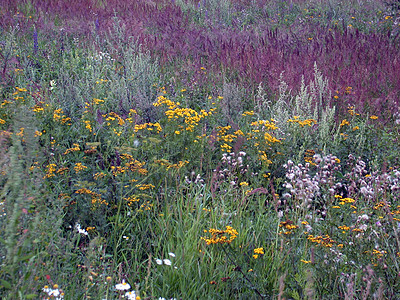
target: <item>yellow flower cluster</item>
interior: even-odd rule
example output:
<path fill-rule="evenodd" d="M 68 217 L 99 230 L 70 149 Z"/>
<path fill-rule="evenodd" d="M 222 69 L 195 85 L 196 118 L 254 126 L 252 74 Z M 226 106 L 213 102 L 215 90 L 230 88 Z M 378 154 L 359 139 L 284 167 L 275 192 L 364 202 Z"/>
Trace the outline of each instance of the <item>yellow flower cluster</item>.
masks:
<path fill-rule="evenodd" d="M 62 167 L 56 171 L 56 173 L 61 175 L 65 173 L 65 172 L 69 170 L 69 168 L 67 167 Z"/>
<path fill-rule="evenodd" d="M 125 169 L 130 171 L 138 173 L 142 175 L 147 175 L 148 171 L 148 170 L 144 168 L 145 162 L 139 162 L 139 161 L 135 159 L 131 159 L 131 160 L 125 163 Z"/>
<path fill-rule="evenodd" d="M 338 226 L 338 229 L 342 230 L 342 233 L 344 233 L 349 230 L 350 230 L 350 227 L 345 225 L 341 225 L 343 226 Z"/>
<path fill-rule="evenodd" d="M 99 99 L 95 98 L 94 97 L 92 102 L 94 105 L 98 105 L 103 103 L 106 101 Z"/>
<path fill-rule="evenodd" d="M 13 93 L 14 98 L 12 99 L 19 101 L 17 100 L 21 100 L 23 103 L 25 100 L 23 96 L 18 96 L 19 93 L 23 92 L 27 92 L 27 90 L 28 89 L 24 88 L 15 87 L 16 90 L 17 91 Z"/>
<path fill-rule="evenodd" d="M 63 111 L 60 107 L 60 109 L 55 109 L 53 112 L 53 120 L 57 122 L 60 122 L 61 124 L 72 125 L 71 123 L 67 123 L 71 121 L 71 118 L 65 116 Z"/>
<path fill-rule="evenodd" d="M 122 174 L 126 172 L 126 169 L 124 167 L 118 166 L 111 166 L 111 171 L 114 177 L 115 176 L 119 176 L 117 175 Z"/>
<path fill-rule="evenodd" d="M 139 190 L 143 190 L 155 188 L 155 186 L 151 184 L 137 184 L 136 186 Z"/>
<path fill-rule="evenodd" d="M 294 225 L 292 221 L 289 220 L 285 221 L 280 222 L 279 227 L 283 228 L 284 230 L 279 233 L 282 234 L 289 235 L 293 233 L 293 230 L 298 228 L 299 227 L 298 225 Z"/>
<path fill-rule="evenodd" d="M 114 112 L 110 112 L 110 113 L 102 115 L 105 118 L 107 126 L 110 126 L 113 121 L 117 120 L 118 125 L 123 126 L 125 124 L 125 120 L 119 116 L 119 115 Z"/>
<path fill-rule="evenodd" d="M 85 123 L 85 128 L 89 130 L 89 132 L 92 132 L 92 127 L 90 123 L 91 123 L 90 120 L 83 120 L 84 125 Z"/>
<path fill-rule="evenodd" d="M 14 88 L 18 91 L 15 93 L 22 92 L 27 92 L 27 89 L 26 88 L 22 88 L 16 87 Z"/>
<path fill-rule="evenodd" d="M 148 170 L 144 168 L 145 162 L 140 162 L 135 159 L 129 154 L 121 154 L 120 157 L 124 160 L 124 164 L 121 166 L 111 166 L 111 171 L 113 175 L 114 176 L 118 176 L 119 174 L 123 174 L 127 172 L 138 173 L 142 175 L 146 175 L 148 172 Z"/>
<path fill-rule="evenodd" d="M 228 131 L 232 128 L 229 124 L 228 126 L 218 126 L 217 129 L 217 141 L 220 141 L 225 142 L 220 146 L 222 150 L 223 151 L 228 152 L 233 148 L 227 143 L 231 143 L 242 133 L 241 131 L 237 131 L 233 133 L 228 133 Z"/>
<path fill-rule="evenodd" d="M 197 127 L 201 119 L 206 117 L 212 113 L 204 110 L 201 110 L 200 114 L 195 111 L 195 110 L 188 108 L 180 108 L 178 107 L 174 109 L 165 111 L 165 115 L 169 118 L 167 119 L 175 119 L 184 118 L 184 123 L 186 124 L 186 128 L 185 129 L 192 132 L 194 129 L 196 125 Z"/>
<path fill-rule="evenodd" d="M 168 162 L 170 161 L 163 159 L 159 159 L 161 160 L 154 160 L 154 163 L 159 164 L 166 167 L 167 170 L 172 169 L 170 168 L 177 169 L 177 170 L 181 168 L 189 163 L 190 162 L 186 160 L 184 161 L 178 161 L 180 162 L 173 164 L 175 163 Z"/>
<path fill-rule="evenodd" d="M 122 199 L 126 201 L 128 206 L 133 206 L 134 204 L 135 203 L 140 201 L 140 200 L 136 195 L 132 195 L 128 197 L 125 197 Z"/>
<path fill-rule="evenodd" d="M 347 109 L 348 113 L 352 116 L 356 115 L 357 116 L 361 115 L 359 113 L 355 113 L 355 111 L 354 106 L 349 106 Z"/>
<path fill-rule="evenodd" d="M 217 140 L 219 141 L 223 141 L 229 143 L 233 142 L 237 137 L 238 135 L 234 133 L 232 134 L 226 134 L 227 130 L 231 129 L 231 125 L 230 127 L 229 125 L 224 127 L 220 126 L 217 127 L 218 132 L 218 136 Z"/>
<path fill-rule="evenodd" d="M 96 180 L 97 180 L 101 178 L 103 178 L 107 175 L 103 172 L 97 172 L 99 173 L 95 173 L 93 177 L 95 181 Z"/>
<path fill-rule="evenodd" d="M 316 165 L 313 161 L 314 156 L 316 152 L 315 151 L 311 149 L 307 149 L 304 154 L 304 158 L 305 162 L 309 163 L 310 165 L 314 165 L 314 166 Z"/>
<path fill-rule="evenodd" d="M 152 104 L 154 105 L 152 106 L 158 107 L 164 104 L 165 105 L 171 110 L 175 108 L 180 105 L 178 101 L 178 103 L 176 103 L 161 95 L 161 96 L 158 97 L 156 102 Z"/>
<path fill-rule="evenodd" d="M 77 194 L 86 194 L 95 196 L 99 196 L 101 194 L 98 194 L 86 188 L 80 188 L 82 189 L 78 189 L 78 190 L 74 192 Z"/>
<path fill-rule="evenodd" d="M 155 204 L 150 203 L 150 201 L 147 201 L 141 205 L 139 210 L 138 210 L 139 212 L 151 210 L 154 205 Z"/>
<path fill-rule="evenodd" d="M 347 121 L 347 119 L 346 119 L 342 120 L 342 121 L 340 125 L 340 127 L 342 127 L 346 125 L 350 125 L 350 123 L 351 122 Z"/>
<path fill-rule="evenodd" d="M 203 231 L 211 234 L 211 238 L 205 237 L 201 237 L 201 239 L 205 241 L 207 245 L 214 244 L 228 244 L 232 242 L 237 236 L 238 232 L 230 226 L 226 226 L 226 230 L 221 230 L 212 228 L 207 231 L 207 230 Z"/>
<path fill-rule="evenodd" d="M 355 200 L 351 198 L 343 198 L 343 197 L 339 195 L 335 195 L 335 199 L 336 198 L 340 201 L 339 204 L 342 205 L 353 203 L 355 202 Z"/>
<path fill-rule="evenodd" d="M 308 264 L 312 262 L 311 260 L 309 261 L 301 259 L 300 261 L 306 264 Z"/>
<path fill-rule="evenodd" d="M 78 173 L 81 171 L 82 171 L 88 168 L 88 167 L 84 165 L 81 163 L 76 163 L 74 167 L 75 172 Z"/>
<path fill-rule="evenodd" d="M 57 170 L 57 165 L 55 164 L 50 164 L 45 167 L 45 171 L 46 173 L 44 177 L 43 177 L 44 179 L 54 177 L 57 175 L 62 175 L 67 171 L 70 169 L 67 167 L 62 167 Z M 38 163 L 39 162 L 35 162 L 30 168 L 31 171 L 35 169 L 33 168 L 39 168 Z"/>
<path fill-rule="evenodd" d="M 248 134 L 248 140 L 251 139 L 258 140 L 257 134 L 261 132 L 263 132 L 264 133 L 263 138 L 264 138 L 264 142 L 268 145 L 270 145 L 274 143 L 280 143 L 281 141 L 276 138 L 269 133 L 268 131 L 272 131 L 278 129 L 273 119 L 270 120 L 272 121 L 264 120 L 260 120 L 253 122 L 250 125 L 255 128 L 253 130 L 252 128 L 252 133 Z M 256 142 L 255 147 L 259 146 L 258 142 L 257 144 Z M 264 157 L 259 157 L 263 160 L 266 160 L 262 158 Z"/>
<path fill-rule="evenodd" d="M 133 156 L 130 154 L 126 153 L 122 153 L 121 152 L 120 157 L 122 160 L 127 160 L 129 161 L 134 160 Z"/>
<path fill-rule="evenodd" d="M 254 111 L 246 111 L 242 113 L 242 116 L 250 116 L 254 115 Z"/>
<path fill-rule="evenodd" d="M 53 177 L 55 176 L 54 172 L 56 171 L 56 164 L 49 164 L 44 168 L 46 169 L 46 173 L 44 177 L 43 177 L 44 179 Z"/>
<path fill-rule="evenodd" d="M 101 194 L 96 193 L 90 190 L 85 188 L 80 188 L 82 189 L 78 189 L 75 193 L 80 194 L 86 194 L 90 196 L 91 198 L 91 203 L 92 205 L 97 204 L 101 204 L 108 205 L 108 204 L 105 200 L 101 198 Z"/>
<path fill-rule="evenodd" d="M 378 258 L 380 258 L 384 256 L 387 252 L 388 251 L 382 250 L 384 251 L 380 251 L 376 249 L 373 249 L 372 254 L 376 256 Z"/>
<path fill-rule="evenodd" d="M 73 152 L 80 151 L 80 148 L 78 144 L 74 143 L 73 145 L 74 147 L 67 149 L 64 153 L 64 155 L 68 155 L 66 154 Z"/>
<path fill-rule="evenodd" d="M 259 254 L 264 254 L 264 250 L 263 247 L 258 248 L 254 249 L 254 253 Z"/>
<path fill-rule="evenodd" d="M 318 236 L 308 235 L 307 239 L 312 242 L 325 247 L 331 248 L 335 242 L 335 241 L 330 238 L 329 235 L 322 236 Z"/>
<path fill-rule="evenodd" d="M 104 83 L 109 81 L 106 79 L 101 79 L 97 81 L 96 80 L 96 84 L 99 84 L 104 82 Z"/>
<path fill-rule="evenodd" d="M 382 201 L 378 203 L 374 206 L 375 211 L 376 210 L 377 210 L 383 207 L 388 207 L 392 206 L 389 204 L 387 204 Z"/>
<path fill-rule="evenodd" d="M 317 121 L 313 119 L 308 119 L 301 121 L 299 116 L 294 116 L 293 119 L 289 119 L 287 122 L 293 123 L 297 123 L 302 127 L 307 126 L 305 125 L 311 126 L 317 123 Z"/>
<path fill-rule="evenodd" d="M 15 134 L 18 136 L 21 137 L 25 136 L 24 135 L 25 128 L 21 127 L 19 132 Z"/>
<path fill-rule="evenodd" d="M 264 249 L 261 247 L 259 248 L 254 249 L 254 253 L 253 258 L 256 259 L 257 259 L 259 255 L 264 255 Z"/>
<path fill-rule="evenodd" d="M 30 171 L 33 171 L 35 169 L 40 169 L 39 164 L 40 163 L 36 161 L 34 162 L 33 163 L 29 168 Z"/>
<path fill-rule="evenodd" d="M 251 126 L 253 126 L 260 129 L 263 127 L 265 129 L 270 130 L 274 130 L 278 129 L 278 128 L 275 123 L 275 120 L 271 119 L 271 122 L 267 120 L 259 120 L 251 123 Z"/>
<path fill-rule="evenodd" d="M 13 102 L 6 100 L 4 100 L 1 104 L 0 106 L 5 106 L 5 105 L 13 103 Z"/>
<path fill-rule="evenodd" d="M 165 114 L 170 120 L 174 119 L 177 120 L 183 118 L 183 120 L 186 125 L 186 130 L 192 132 L 197 125 L 198 127 L 200 120 L 208 116 L 210 116 L 215 109 L 216 108 L 212 109 L 208 112 L 204 110 L 201 110 L 200 113 L 190 108 L 181 108 L 179 102 L 176 103 L 170 100 L 163 96 L 159 96 L 157 100 L 153 105 L 156 107 L 163 105 L 167 105 L 168 109 Z"/>
<path fill-rule="evenodd" d="M 272 160 L 269 159 L 266 153 L 266 151 L 259 150 L 258 153 L 259 151 L 259 159 L 267 165 L 268 165 L 272 164 Z"/>
<path fill-rule="evenodd" d="M 162 131 L 162 127 L 161 126 L 158 122 L 154 123 L 148 122 L 149 123 L 140 124 L 136 124 L 134 127 L 134 131 L 137 132 L 140 130 L 148 129 L 146 130 L 150 131 L 154 131 L 152 130 L 156 129 L 158 134 L 160 132 Z"/>

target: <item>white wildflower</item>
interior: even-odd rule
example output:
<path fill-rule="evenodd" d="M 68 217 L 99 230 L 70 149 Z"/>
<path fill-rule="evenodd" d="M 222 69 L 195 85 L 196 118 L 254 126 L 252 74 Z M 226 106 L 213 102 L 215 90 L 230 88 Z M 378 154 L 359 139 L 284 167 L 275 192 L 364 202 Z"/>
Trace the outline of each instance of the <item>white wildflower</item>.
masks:
<path fill-rule="evenodd" d="M 125 293 L 125 297 L 129 300 L 136 300 L 136 295 L 135 291 L 130 291 Z"/>
<path fill-rule="evenodd" d="M 79 233 L 87 236 L 88 234 L 88 233 L 85 229 L 81 229 L 81 226 L 78 222 L 75 226 L 75 227 L 78 232 Z"/>
<path fill-rule="evenodd" d="M 168 259 L 164 259 L 163 261 L 165 265 L 170 265 L 168 266 L 172 265 L 172 262 Z"/>
<path fill-rule="evenodd" d="M 118 290 L 129 290 L 131 286 L 130 286 L 128 282 L 127 284 L 125 280 L 122 280 L 122 283 L 116 285 L 115 288 Z"/>

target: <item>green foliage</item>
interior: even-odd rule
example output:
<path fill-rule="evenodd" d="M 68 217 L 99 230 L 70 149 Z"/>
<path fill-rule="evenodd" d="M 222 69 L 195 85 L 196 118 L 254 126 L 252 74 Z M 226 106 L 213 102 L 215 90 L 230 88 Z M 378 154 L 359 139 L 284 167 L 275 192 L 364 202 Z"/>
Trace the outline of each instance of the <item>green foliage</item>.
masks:
<path fill-rule="evenodd" d="M 180 86 L 184 80 L 168 78 L 170 70 L 161 69 L 158 62 L 132 37 L 127 40 L 125 29 L 115 17 L 113 30 L 103 39 L 97 36 L 95 45 L 63 31 L 40 33 L 39 51 L 35 54 L 32 47 L 32 32 L 1 32 L 2 69 L 0 119 L 0 295 L 4 299 L 48 299 L 55 291 L 63 293 L 65 299 L 119 299 L 126 292 L 119 290 L 121 281 L 143 299 L 160 297 L 182 299 L 282 299 L 365 298 L 373 294 L 382 298 L 398 298 L 400 241 L 398 236 L 399 174 L 398 125 L 394 119 L 384 125 L 375 115 L 359 114 L 356 106 L 339 113 L 333 104 L 351 95 L 351 86 L 342 91 L 331 91 L 327 80 L 315 64 L 312 81 L 303 80 L 299 92 L 290 91 L 281 76 L 279 94 L 273 95 L 259 84 L 253 104 L 246 97 L 247 89 L 224 79 L 218 91 Z M 313 8 L 305 11 L 301 3 L 290 6 L 287 0 L 264 9 L 287 16 L 277 26 L 291 25 L 291 15 L 302 14 L 309 18 L 321 13 L 322 23 L 344 17 L 348 9 L 332 1 L 325 5 L 315 1 Z M 211 16 L 228 26 L 239 13 L 232 1 L 205 1 L 201 3 Z M 199 9 L 188 1 L 175 1 L 188 13 Z M 256 22 L 261 13 L 252 8 L 243 22 Z M 27 1 L 23 8 L 25 13 L 34 13 L 33 6 Z M 232 238 L 228 243 L 222 237 L 229 233 Z"/>

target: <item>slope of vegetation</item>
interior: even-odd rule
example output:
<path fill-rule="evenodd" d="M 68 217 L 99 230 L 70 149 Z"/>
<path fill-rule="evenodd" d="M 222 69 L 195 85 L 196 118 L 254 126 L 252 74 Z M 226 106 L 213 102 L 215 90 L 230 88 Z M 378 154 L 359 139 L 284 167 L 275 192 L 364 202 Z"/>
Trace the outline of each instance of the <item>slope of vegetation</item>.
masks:
<path fill-rule="evenodd" d="M 400 298 L 400 160 L 399 136 L 400 122 L 400 29 L 398 1 L 362 1 L 154 0 L 0 1 L 0 254 L 0 298 L 5 299 L 393 299 Z"/>

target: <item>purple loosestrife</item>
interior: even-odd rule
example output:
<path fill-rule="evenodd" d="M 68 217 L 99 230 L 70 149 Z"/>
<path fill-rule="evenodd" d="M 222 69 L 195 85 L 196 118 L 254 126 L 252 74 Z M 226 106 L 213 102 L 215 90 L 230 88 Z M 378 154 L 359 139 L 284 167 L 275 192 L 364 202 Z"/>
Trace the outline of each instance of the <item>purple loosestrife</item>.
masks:
<path fill-rule="evenodd" d="M 100 29 L 100 25 L 99 18 L 96 18 L 95 24 L 95 28 L 97 35 L 99 33 Z"/>
<path fill-rule="evenodd" d="M 328 27 L 317 22 L 298 19 L 294 20 L 290 28 L 271 24 L 271 15 L 266 9 L 260 9 L 257 21 L 250 27 L 243 27 L 243 21 L 235 21 L 232 26 L 216 22 L 206 22 L 204 27 L 191 22 L 192 15 L 188 12 L 184 14 L 179 6 L 175 2 L 158 0 L 151 1 L 117 0 L 103 1 L 103 6 L 93 6 L 90 0 L 72 1 L 53 0 L 55 1 L 33 1 L 38 12 L 46 16 L 46 22 L 37 22 L 36 30 L 49 29 L 54 23 L 53 16 L 58 15 L 67 33 L 77 33 L 89 36 L 91 32 L 89 19 L 93 21 L 97 30 L 107 32 L 112 27 L 114 11 L 127 29 L 126 36 L 135 36 L 140 44 L 158 58 L 161 65 L 181 65 L 185 72 L 197 76 L 195 82 L 207 81 L 197 73 L 197 66 L 205 67 L 209 74 L 230 77 L 232 83 L 256 88 L 261 82 L 272 92 L 278 92 L 280 73 L 290 89 L 295 92 L 300 88 L 302 75 L 307 83 L 313 78 L 313 67 L 316 62 L 321 72 L 329 81 L 329 89 L 343 91 L 347 86 L 352 86 L 352 92 L 341 96 L 335 103 L 337 113 L 345 111 L 348 105 L 355 105 L 359 111 L 369 108 L 374 108 L 374 114 L 386 114 L 399 105 L 396 101 L 400 92 L 400 53 L 398 44 L 392 42 L 388 34 L 374 30 L 365 33 L 353 28 L 334 26 Z M 247 1 L 230 1 L 233 15 L 245 15 L 246 10 L 251 9 Z M 194 2 L 197 7 L 210 13 L 208 1 L 201 0 Z M 265 1 L 257 1 L 253 3 L 261 8 L 265 5 Z M 326 99 L 327 105 L 333 99 Z M 285 5 L 286 10 L 290 9 L 289 5 Z M 38 51 L 34 44 L 34 52 Z"/>
<path fill-rule="evenodd" d="M 38 48 L 39 47 L 38 44 L 38 34 L 36 29 L 35 27 L 33 34 L 33 46 L 34 54 L 37 54 Z"/>

